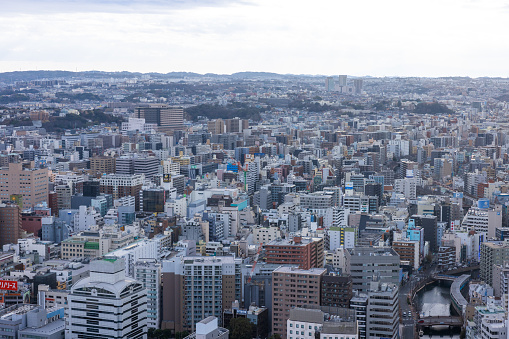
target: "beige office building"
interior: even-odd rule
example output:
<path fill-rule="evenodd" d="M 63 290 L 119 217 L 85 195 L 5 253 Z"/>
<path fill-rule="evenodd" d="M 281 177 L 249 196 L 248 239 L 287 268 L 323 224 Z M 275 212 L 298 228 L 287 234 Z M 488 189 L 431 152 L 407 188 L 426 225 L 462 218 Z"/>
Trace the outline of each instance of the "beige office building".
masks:
<path fill-rule="evenodd" d="M 31 208 L 41 203 L 48 201 L 48 185 L 49 183 L 48 168 L 35 168 L 34 162 L 30 162 L 28 163 L 9 163 L 8 167 L 4 167 L 0 168 L 0 201 L 9 201 L 12 194 L 13 195 L 21 195 L 22 197 L 23 209 Z"/>
<path fill-rule="evenodd" d="M 102 156 L 96 156 L 98 157 L 94 157 L 90 158 L 90 169 L 92 174 L 106 174 L 115 173 L 115 161 L 116 159 L 112 157 Z"/>

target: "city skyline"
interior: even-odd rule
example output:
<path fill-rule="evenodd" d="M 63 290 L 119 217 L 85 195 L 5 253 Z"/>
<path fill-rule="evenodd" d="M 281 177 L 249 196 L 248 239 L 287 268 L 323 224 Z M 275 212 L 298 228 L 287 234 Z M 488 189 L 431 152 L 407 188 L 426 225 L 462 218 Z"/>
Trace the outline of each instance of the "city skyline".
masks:
<path fill-rule="evenodd" d="M 436 76 L 507 77 L 509 73 L 505 61 L 509 55 L 509 48 L 502 45 L 505 19 L 509 9 L 503 1 L 456 1 L 416 3 L 410 4 L 402 1 L 350 3 L 333 3 L 325 0 L 308 7 L 302 2 L 279 1 L 275 3 L 263 0 L 234 2 L 225 0 L 191 1 L 93 1 L 85 3 L 59 0 L 43 1 L 23 0 L 15 3 L 4 4 L 0 19 L 0 28 L 4 33 L 0 39 L 4 52 L 0 58 L 0 72 L 27 70 L 55 70 L 84 71 L 91 70 L 156 72 L 165 73 L 175 71 L 227 74 L 245 71 L 259 71 L 286 74 L 350 74 L 360 76 Z"/>

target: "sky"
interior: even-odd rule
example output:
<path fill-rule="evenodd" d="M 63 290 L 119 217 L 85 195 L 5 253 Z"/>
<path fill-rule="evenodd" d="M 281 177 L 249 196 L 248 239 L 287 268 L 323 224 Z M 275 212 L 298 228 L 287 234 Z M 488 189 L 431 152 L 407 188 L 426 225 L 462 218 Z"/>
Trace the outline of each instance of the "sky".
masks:
<path fill-rule="evenodd" d="M 289 74 L 376 76 L 492 76 L 509 77 L 509 0 L 316 0 L 312 1 L 290 0 L 14 0 L 0 0 L 0 72 L 27 70 L 114 71 L 157 72 L 164 73 L 176 71 L 225 74 L 246 71 L 259 71 Z"/>

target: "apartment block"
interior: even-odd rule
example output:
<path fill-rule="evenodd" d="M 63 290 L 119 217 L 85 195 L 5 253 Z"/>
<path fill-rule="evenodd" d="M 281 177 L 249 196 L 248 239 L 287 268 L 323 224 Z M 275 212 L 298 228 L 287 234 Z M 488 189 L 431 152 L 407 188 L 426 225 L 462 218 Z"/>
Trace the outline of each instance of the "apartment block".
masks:
<path fill-rule="evenodd" d="M 163 306 L 162 329 L 169 329 L 176 332 L 187 331 L 194 331 L 197 323 L 211 315 L 221 319 L 224 310 L 232 307 L 232 303 L 236 300 L 241 300 L 241 264 L 242 260 L 231 257 L 214 256 L 210 257 L 194 256 L 181 256 L 162 262 Z"/>
<path fill-rule="evenodd" d="M 0 246 L 8 244 L 16 244 L 21 237 L 22 227 L 22 219 L 21 210 L 19 205 L 13 204 L 0 204 Z"/>
<path fill-rule="evenodd" d="M 36 168 L 33 161 L 28 163 L 9 163 L 7 167 L 0 168 L 0 201 L 9 201 L 12 195 L 21 195 L 22 199 L 23 209 L 31 208 L 42 203 L 47 203 L 48 199 L 49 188 L 48 187 L 49 183 L 48 168 Z"/>
<path fill-rule="evenodd" d="M 267 255 L 266 262 L 270 264 L 295 265 L 303 269 L 309 269 L 315 267 L 323 267 L 324 263 L 324 242 L 323 238 L 300 237 L 296 236 L 292 239 L 294 240 L 277 239 L 267 244 L 265 247 Z"/>
<path fill-rule="evenodd" d="M 161 301 L 161 264 L 155 259 L 141 259 L 136 262 L 134 269 L 135 269 L 135 279 L 143 284 L 143 286 L 146 290 L 147 296 L 147 327 L 158 329 L 160 328 L 161 314 L 161 310 L 162 306 Z"/>
<path fill-rule="evenodd" d="M 290 310 L 295 307 L 302 307 L 306 305 L 320 305 L 320 285 L 322 277 L 326 272 L 326 269 L 320 268 L 302 269 L 282 266 L 272 272 L 273 287 L 272 298 L 272 305 L 273 309 L 272 316 L 272 333 L 281 335 L 283 338 L 287 338 L 287 321 L 290 316 Z"/>

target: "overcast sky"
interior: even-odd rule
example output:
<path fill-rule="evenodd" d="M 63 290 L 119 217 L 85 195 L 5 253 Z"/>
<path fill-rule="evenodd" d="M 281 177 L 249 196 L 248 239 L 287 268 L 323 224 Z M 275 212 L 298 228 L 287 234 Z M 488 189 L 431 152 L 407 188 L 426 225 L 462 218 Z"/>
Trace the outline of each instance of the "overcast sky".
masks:
<path fill-rule="evenodd" d="M 88 70 L 158 72 L 185 71 L 203 73 L 230 73 L 242 71 L 261 71 L 298 74 L 397 76 L 509 76 L 509 0 L 317 0 L 311 1 L 289 0 L 74 0 L 0 0 L 0 72 L 20 70 Z"/>

